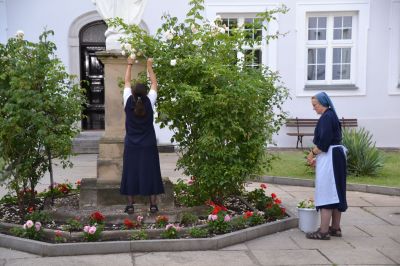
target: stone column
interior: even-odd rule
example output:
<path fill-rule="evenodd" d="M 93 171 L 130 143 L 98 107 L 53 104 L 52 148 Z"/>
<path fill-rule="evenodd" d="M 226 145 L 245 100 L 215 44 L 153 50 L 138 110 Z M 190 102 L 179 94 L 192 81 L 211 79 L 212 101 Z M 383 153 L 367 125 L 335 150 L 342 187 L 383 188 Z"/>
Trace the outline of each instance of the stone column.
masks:
<path fill-rule="evenodd" d="M 121 55 L 120 51 L 103 51 L 96 54 L 100 61 L 104 64 L 105 88 L 105 131 L 99 143 L 99 153 L 97 163 L 97 179 L 83 179 L 81 184 L 80 205 L 81 208 L 87 207 L 117 205 L 126 204 L 126 199 L 119 192 L 122 170 L 124 144 L 125 130 L 125 116 L 122 97 L 123 87 L 119 87 L 118 84 L 123 84 L 127 61 L 125 56 Z M 173 187 L 168 178 L 163 177 L 165 193 L 159 197 L 159 201 L 162 206 L 168 207 L 173 206 Z M 145 70 L 145 60 L 140 60 L 135 62 L 132 68 L 132 78 L 136 79 L 139 73 Z M 135 202 L 140 203 L 147 203 L 148 197 L 135 197 Z"/>

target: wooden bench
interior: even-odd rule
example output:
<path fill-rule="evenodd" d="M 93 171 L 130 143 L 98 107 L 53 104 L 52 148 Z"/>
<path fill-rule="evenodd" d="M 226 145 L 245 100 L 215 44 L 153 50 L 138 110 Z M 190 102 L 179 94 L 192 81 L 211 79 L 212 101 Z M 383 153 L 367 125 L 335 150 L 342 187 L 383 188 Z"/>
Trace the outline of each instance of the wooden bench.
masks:
<path fill-rule="evenodd" d="M 287 135 L 292 136 L 297 136 L 297 139 L 296 148 L 298 148 L 300 142 L 301 148 L 303 148 L 303 144 L 302 141 L 304 136 L 313 136 L 314 134 L 315 133 L 301 131 L 300 128 L 306 127 L 310 127 L 315 128 L 317 123 L 318 119 L 307 119 L 299 118 L 295 117 L 297 118 L 290 118 L 286 120 L 286 127 L 295 127 L 297 128 L 297 132 L 291 132 L 287 133 Z M 347 127 L 357 127 L 358 125 L 357 119 L 346 119 L 342 117 L 340 120 L 343 130 Z"/>

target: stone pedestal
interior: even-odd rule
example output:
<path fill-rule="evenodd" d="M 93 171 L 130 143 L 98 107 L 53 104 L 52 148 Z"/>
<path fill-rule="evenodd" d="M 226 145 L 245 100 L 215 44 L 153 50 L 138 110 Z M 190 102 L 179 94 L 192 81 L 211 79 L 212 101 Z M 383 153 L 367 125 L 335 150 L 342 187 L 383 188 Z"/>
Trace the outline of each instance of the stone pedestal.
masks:
<path fill-rule="evenodd" d="M 104 74 L 105 78 L 104 82 L 105 92 L 105 132 L 99 142 L 99 153 L 97 163 L 97 179 L 93 180 L 87 179 L 82 181 L 80 207 L 113 205 L 126 203 L 126 199 L 119 194 L 119 190 L 122 173 L 122 162 L 124 147 L 125 125 L 125 118 L 122 93 L 124 89 L 117 85 L 123 83 L 126 69 L 127 62 L 126 57 L 122 56 L 120 51 L 103 51 L 96 54 L 100 60 L 104 65 Z M 163 179 L 166 194 L 159 197 L 160 204 L 169 205 L 173 205 L 173 194 L 172 183 L 167 179 Z M 141 60 L 135 62 L 132 68 L 132 78 L 136 78 L 145 68 L 145 61 Z M 135 199 L 136 202 L 141 201 L 147 202 L 147 199 Z"/>

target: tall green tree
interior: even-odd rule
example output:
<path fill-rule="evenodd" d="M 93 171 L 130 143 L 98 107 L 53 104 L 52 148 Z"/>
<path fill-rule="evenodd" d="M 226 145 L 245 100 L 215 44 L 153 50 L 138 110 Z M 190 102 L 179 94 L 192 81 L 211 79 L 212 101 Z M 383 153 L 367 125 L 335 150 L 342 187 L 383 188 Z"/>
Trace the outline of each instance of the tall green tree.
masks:
<path fill-rule="evenodd" d="M 27 41 L 23 39 L 23 35 L 19 34 L 16 38 L 10 38 L 5 45 L 0 44 L 0 155 L 3 160 L 1 175 L 2 180 L 7 186 L 18 195 L 21 212 L 27 205 L 34 206 L 35 188 L 39 181 L 50 167 L 52 158 L 59 158 L 64 167 L 71 165 L 67 157 L 72 154 L 72 139 L 80 131 L 76 124 L 81 118 L 82 109 L 85 99 L 83 91 L 78 84 L 73 82 L 73 77 L 68 74 L 62 63 L 55 55 L 56 45 L 47 38 L 55 33 L 46 30 L 41 34 L 37 43 Z"/>
<path fill-rule="evenodd" d="M 250 175 L 258 173 L 261 167 L 268 163 L 272 157 L 266 151 L 266 143 L 272 143 L 272 135 L 278 131 L 284 120 L 285 114 L 282 109 L 282 104 L 288 95 L 286 89 L 279 85 L 279 76 L 262 65 L 257 68 L 246 67 L 254 58 L 250 50 L 261 41 L 268 41 L 272 38 L 277 38 L 279 34 L 261 37 L 252 38 L 254 29 L 267 28 L 269 22 L 275 19 L 277 14 L 287 12 L 285 7 L 259 14 L 253 23 L 229 30 L 220 18 L 210 21 L 205 20 L 202 14 L 204 9 L 202 0 L 192 0 L 190 9 L 184 22 L 179 23 L 177 18 L 166 14 L 163 18 L 164 22 L 155 35 L 151 36 L 135 25 L 127 25 L 119 18 L 108 21 L 109 25 L 119 28 L 129 36 L 123 39 L 123 53 L 133 58 L 140 57 L 153 57 L 159 86 L 158 113 L 157 120 L 163 127 L 167 127 L 174 132 L 171 141 L 178 144 L 180 155 L 178 166 L 188 175 L 194 177 L 193 187 L 195 202 L 202 203 L 209 198 L 221 202 L 227 196 L 240 193 L 246 180 Z"/>

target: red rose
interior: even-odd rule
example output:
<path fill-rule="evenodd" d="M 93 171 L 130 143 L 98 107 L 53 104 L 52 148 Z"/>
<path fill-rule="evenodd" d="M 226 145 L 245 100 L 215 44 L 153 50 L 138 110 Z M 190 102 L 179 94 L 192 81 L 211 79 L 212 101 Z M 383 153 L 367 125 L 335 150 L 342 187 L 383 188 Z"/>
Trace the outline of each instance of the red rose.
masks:
<path fill-rule="evenodd" d="M 263 183 L 264 184 L 262 184 L 259 186 L 263 189 L 267 189 L 267 185 Z"/>
<path fill-rule="evenodd" d="M 246 211 L 244 215 L 244 218 L 247 219 L 251 217 L 252 215 L 253 217 L 253 212 L 249 211 Z"/>
<path fill-rule="evenodd" d="M 274 193 L 271 193 L 271 197 L 274 199 L 278 196 Z"/>
<path fill-rule="evenodd" d="M 275 198 L 274 203 L 279 204 L 283 203 L 282 202 L 279 198 Z"/>

